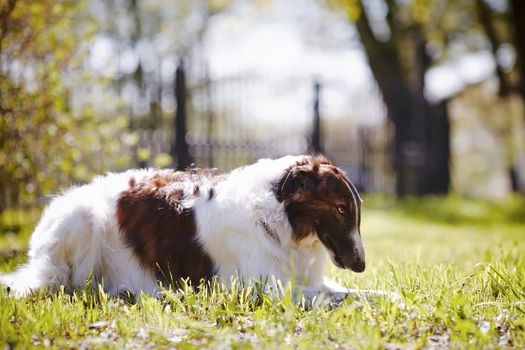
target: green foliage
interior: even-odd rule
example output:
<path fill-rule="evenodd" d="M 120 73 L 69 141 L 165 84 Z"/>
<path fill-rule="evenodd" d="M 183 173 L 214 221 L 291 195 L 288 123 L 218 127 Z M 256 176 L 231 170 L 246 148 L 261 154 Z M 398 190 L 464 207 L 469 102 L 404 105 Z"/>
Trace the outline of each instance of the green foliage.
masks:
<path fill-rule="evenodd" d="M 346 15 L 350 20 L 355 21 L 361 16 L 362 12 L 362 6 L 360 0 L 326 0 L 329 6 L 335 8 L 339 7 L 343 9 L 343 10 Z"/>
<path fill-rule="evenodd" d="M 372 349 L 417 348 L 470 348 L 474 349 L 521 348 L 525 347 L 525 290 L 524 223 L 515 214 L 523 211 L 523 200 L 516 198 L 504 203 L 490 203 L 452 197 L 396 202 L 388 198 L 369 197 L 364 199 L 364 212 L 362 232 L 367 251 L 368 268 L 364 274 L 357 274 L 332 268 L 328 275 L 351 288 L 388 290 L 401 295 L 405 305 L 385 299 L 349 298 L 340 305 L 306 308 L 292 301 L 291 286 L 284 286 L 282 299 L 263 294 L 262 298 L 254 298 L 255 285 L 245 290 L 234 288 L 227 290 L 218 283 L 198 290 L 186 285 L 178 291 L 166 290 L 160 299 L 145 296 L 135 299 L 126 295 L 110 297 L 91 284 L 75 294 L 42 292 L 30 297 L 15 300 L 4 290 L 0 290 L 0 344 L 9 344 L 22 347 L 47 346 L 54 348 L 214 348 L 310 348 L 315 349 L 338 348 Z M 11 242 L 25 243 L 30 226 L 27 221 L 36 220 L 33 213 L 6 212 L 0 219 L 0 247 L 7 247 L 4 235 L 17 230 L 23 238 Z M 6 260 L 0 260 L 0 270 L 10 270 L 14 265 Z"/>
<path fill-rule="evenodd" d="M 86 180 L 95 172 L 100 171 L 104 156 L 115 152 L 119 145 L 115 143 L 114 133 L 119 130 L 118 123 L 114 122 L 109 132 L 104 132 L 100 126 L 104 121 L 101 116 L 95 116 L 92 106 L 86 103 L 80 108 L 73 109 L 71 105 L 74 84 L 82 84 L 82 61 L 85 56 L 86 45 L 79 44 L 90 40 L 93 29 L 92 22 L 83 15 L 85 7 L 83 2 L 74 0 L 52 1 L 9 0 L 2 5 L 0 48 L 0 148 L 0 211 L 5 207 L 32 204 L 41 196 L 73 182 Z"/>
<path fill-rule="evenodd" d="M 0 186 L 0 198 L 9 201 L 19 200 L 26 201 L 40 189 L 35 185 L 48 186 L 55 182 L 56 174 L 45 174 L 38 172 L 47 163 L 53 163 L 57 157 L 61 158 L 64 145 L 59 145 L 69 128 L 66 117 L 67 109 L 67 92 L 61 80 L 60 70 L 70 61 L 75 44 L 68 31 L 72 13 L 75 9 L 74 2 L 56 3 L 52 2 L 10 1 L 11 8 L 3 8 L 7 12 L 2 18 L 1 62 L 0 90 L 2 94 L 1 109 L 2 115 L 0 127 L 0 175 L 3 180 Z M 69 159 L 63 162 L 67 174 Z M 43 156 L 39 150 L 47 150 L 47 154 Z"/>

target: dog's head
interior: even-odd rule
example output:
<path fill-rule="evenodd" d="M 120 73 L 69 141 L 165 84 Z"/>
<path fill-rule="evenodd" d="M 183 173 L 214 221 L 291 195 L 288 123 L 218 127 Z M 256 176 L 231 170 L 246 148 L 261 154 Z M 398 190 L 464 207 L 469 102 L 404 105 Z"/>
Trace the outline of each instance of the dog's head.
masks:
<path fill-rule="evenodd" d="M 341 268 L 346 268 L 356 272 L 361 272 L 365 270 L 365 254 L 360 232 L 361 200 L 356 189 L 344 172 L 322 156 L 306 156 L 303 161 L 298 162 L 288 169 L 275 186 L 277 199 L 284 203 L 286 212 L 293 231 L 293 239 L 298 243 L 315 234 L 329 252 L 334 264 Z"/>

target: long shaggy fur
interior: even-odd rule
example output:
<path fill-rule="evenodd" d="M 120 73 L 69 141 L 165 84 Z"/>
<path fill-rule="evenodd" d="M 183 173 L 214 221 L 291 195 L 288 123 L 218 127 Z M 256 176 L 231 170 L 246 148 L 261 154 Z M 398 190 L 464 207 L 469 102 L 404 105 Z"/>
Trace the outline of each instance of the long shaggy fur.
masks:
<path fill-rule="evenodd" d="M 361 201 L 354 187 L 343 172 L 324 157 L 314 156 L 289 156 L 274 160 L 266 159 L 223 175 L 216 175 L 208 171 L 134 170 L 95 178 L 91 183 L 71 189 L 51 201 L 34 231 L 29 244 L 29 261 L 15 272 L 0 276 L 0 281 L 20 295 L 25 295 L 43 286 L 54 288 L 63 285 L 69 290 L 83 288 L 91 275 L 111 294 L 123 292 L 154 294 L 160 290 L 159 284 L 166 286 L 186 277 L 196 284 L 213 276 L 219 276 L 227 282 L 234 276 L 246 280 L 262 278 L 285 283 L 293 278 L 307 290 L 340 292 L 346 289 L 323 278 L 325 263 L 329 256 L 337 266 L 359 272 L 364 270 L 364 251 L 359 231 Z"/>

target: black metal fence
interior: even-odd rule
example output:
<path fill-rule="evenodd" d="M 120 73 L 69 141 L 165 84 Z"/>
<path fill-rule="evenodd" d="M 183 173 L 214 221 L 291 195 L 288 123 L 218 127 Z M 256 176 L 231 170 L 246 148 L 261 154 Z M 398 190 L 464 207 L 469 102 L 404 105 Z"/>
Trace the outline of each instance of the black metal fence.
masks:
<path fill-rule="evenodd" d="M 341 84 L 305 79 L 282 79 L 277 82 L 261 75 L 246 73 L 219 78 L 210 78 L 206 66 L 186 68 L 179 63 L 174 89 L 177 106 L 175 120 L 171 128 L 160 130 L 139 130 L 140 146 L 149 150 L 151 160 L 161 153 L 171 154 L 175 167 L 184 168 L 191 163 L 200 166 L 216 167 L 221 171 L 226 171 L 241 165 L 250 163 L 260 158 L 321 151 L 347 171 L 355 183 L 364 191 L 390 193 L 394 190 L 394 180 L 391 169 L 389 149 L 391 131 L 386 120 L 386 111 L 376 86 L 372 84 L 354 90 Z M 338 108 L 333 108 L 333 99 L 338 101 Z M 153 165 L 146 161 L 140 165 Z"/>
<path fill-rule="evenodd" d="M 131 138 L 121 134 L 120 149 L 113 155 L 100 148 L 97 154 L 90 154 L 87 171 L 94 174 L 123 170 L 130 167 L 146 167 L 169 166 L 183 168 L 191 163 L 201 167 L 214 167 L 221 171 L 227 171 L 239 166 L 249 164 L 261 158 L 274 158 L 289 154 L 302 154 L 310 152 L 322 152 L 344 169 L 361 191 L 370 192 L 391 193 L 395 191 L 395 176 L 392 170 L 390 150 L 391 129 L 388 125 L 385 110 L 377 87 L 372 84 L 355 89 L 335 82 L 285 77 L 276 81 L 269 77 L 253 73 L 244 73 L 219 77 L 210 76 L 205 65 L 179 65 L 176 81 L 163 88 L 156 101 L 150 101 L 149 115 L 134 116 L 131 107 L 129 111 Z M 46 203 L 51 198 L 46 194 L 39 193 L 34 203 L 22 204 L 12 202 L 8 197 L 0 198 L 3 208 L 20 208 L 22 213 Z M 161 107 L 161 95 L 172 100 L 176 115 Z M 66 189 L 71 183 L 64 183 Z M 52 189 L 53 194 L 60 189 Z"/>

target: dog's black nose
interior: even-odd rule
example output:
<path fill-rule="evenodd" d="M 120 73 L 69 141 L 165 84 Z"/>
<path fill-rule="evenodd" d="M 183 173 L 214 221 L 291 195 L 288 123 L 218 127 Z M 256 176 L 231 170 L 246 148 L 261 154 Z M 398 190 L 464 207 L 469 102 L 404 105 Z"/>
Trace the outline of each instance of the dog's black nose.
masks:
<path fill-rule="evenodd" d="M 366 267 L 365 261 L 363 260 L 356 260 L 350 267 L 352 271 L 359 273 L 364 271 Z"/>

